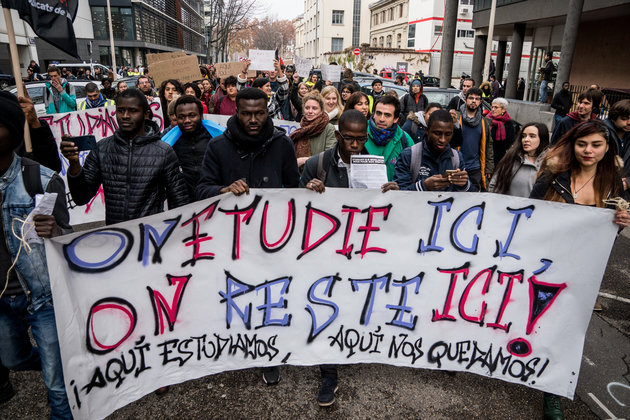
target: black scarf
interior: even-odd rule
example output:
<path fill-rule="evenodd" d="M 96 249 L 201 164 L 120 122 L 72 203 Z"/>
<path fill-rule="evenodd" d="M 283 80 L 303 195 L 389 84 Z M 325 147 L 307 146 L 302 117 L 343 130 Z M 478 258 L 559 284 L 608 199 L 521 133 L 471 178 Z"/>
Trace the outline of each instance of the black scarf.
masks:
<path fill-rule="evenodd" d="M 227 129 L 230 133 L 230 137 L 234 142 L 238 148 L 246 151 L 251 152 L 261 147 L 273 136 L 274 128 L 273 123 L 271 118 L 268 118 L 264 124 L 260 133 L 255 137 L 247 134 L 241 124 L 236 115 L 234 115 L 227 121 Z"/>

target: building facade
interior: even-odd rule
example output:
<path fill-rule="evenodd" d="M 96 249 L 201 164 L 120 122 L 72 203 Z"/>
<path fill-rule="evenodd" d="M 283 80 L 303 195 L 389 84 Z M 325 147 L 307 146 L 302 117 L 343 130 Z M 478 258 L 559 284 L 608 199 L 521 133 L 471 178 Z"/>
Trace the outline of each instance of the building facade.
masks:
<path fill-rule="evenodd" d="M 350 47 L 358 47 L 363 43 L 369 43 L 370 23 L 370 13 L 367 0 L 304 0 L 304 13 L 296 24 L 296 31 L 301 32 L 301 42 L 296 39 L 296 54 L 304 58 L 311 58 L 316 65 L 323 63 L 325 53 L 341 51 Z"/>
<path fill-rule="evenodd" d="M 519 43 L 524 42 L 523 53 L 531 56 L 531 63 L 521 63 L 521 70 L 525 70 L 527 78 L 527 99 L 536 100 L 538 93 L 536 78 L 546 52 L 552 53 L 557 69 L 557 77 L 574 85 L 588 86 L 597 82 L 603 89 L 620 90 L 628 89 L 627 69 L 630 64 L 630 55 L 624 52 L 630 40 L 630 35 L 625 27 L 630 16 L 630 0 L 573 0 L 561 1 L 535 0 L 505 0 L 496 7 L 493 41 Z M 475 49 L 475 56 L 481 56 L 481 51 L 487 44 L 491 0 L 475 0 L 473 26 L 476 30 Z M 506 97 L 511 92 L 507 89 L 514 87 L 515 78 L 508 75 L 508 85 L 506 89 Z M 553 83 L 554 90 L 560 87 Z"/>
<path fill-rule="evenodd" d="M 203 0 L 110 0 L 116 59 L 117 66 L 137 66 L 146 64 L 146 54 L 184 50 L 188 53 L 197 55 L 203 60 L 206 55 L 203 24 Z M 92 52 L 92 59 L 106 65 L 111 65 L 111 60 L 106 0 L 89 0 L 94 31 L 94 38 Z"/>
<path fill-rule="evenodd" d="M 407 38 L 409 7 L 409 0 L 380 0 L 369 5 L 371 17 L 370 46 L 374 48 L 386 48 L 407 49 Z"/>
<path fill-rule="evenodd" d="M 431 60 L 429 74 L 433 76 L 440 76 L 440 67 L 441 49 L 443 37 L 443 27 L 445 8 L 445 0 L 412 0 L 409 4 L 408 29 L 406 43 L 406 48 L 412 48 L 419 52 L 431 54 Z M 471 75 L 472 70 L 472 62 L 475 38 L 475 30 L 472 25 L 473 17 L 474 0 L 458 0 L 457 23 L 452 74 L 453 78 L 453 83 L 457 86 L 456 80 L 463 74 Z M 496 60 L 496 56 L 499 45 L 495 42 L 493 46 L 493 59 Z M 502 74 L 498 79 L 503 80 L 506 74 Z M 508 56 L 509 57 L 510 44 L 508 45 Z M 525 68 L 522 75 L 526 74 Z M 523 58 L 527 60 L 528 56 Z"/>

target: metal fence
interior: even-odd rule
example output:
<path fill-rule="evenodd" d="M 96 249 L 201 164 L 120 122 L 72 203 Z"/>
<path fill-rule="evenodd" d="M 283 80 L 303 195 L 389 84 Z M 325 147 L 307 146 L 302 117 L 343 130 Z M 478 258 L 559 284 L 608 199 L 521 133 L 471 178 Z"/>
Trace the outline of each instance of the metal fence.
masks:
<path fill-rule="evenodd" d="M 599 109 L 598 118 L 605 119 L 608 117 L 608 113 L 613 104 L 624 99 L 630 99 L 630 91 L 608 88 L 602 88 L 603 97 Z M 590 86 L 582 85 L 570 85 L 570 91 L 572 95 L 572 106 L 571 111 L 576 111 L 578 104 L 578 98 L 581 93 L 584 92 L 590 88 Z"/>

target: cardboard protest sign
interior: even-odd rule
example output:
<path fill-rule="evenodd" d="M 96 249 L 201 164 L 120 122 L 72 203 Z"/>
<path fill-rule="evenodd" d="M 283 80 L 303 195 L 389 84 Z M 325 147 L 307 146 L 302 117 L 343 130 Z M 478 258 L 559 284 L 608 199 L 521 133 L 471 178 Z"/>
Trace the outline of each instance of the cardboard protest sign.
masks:
<path fill-rule="evenodd" d="M 242 72 L 244 64 L 238 61 L 236 62 L 216 63 L 213 65 L 216 71 L 216 76 L 222 79 L 229 76 L 237 76 Z M 256 71 L 254 70 L 248 70 L 247 77 L 256 77 Z"/>
<path fill-rule="evenodd" d="M 274 70 L 275 50 L 257 50 L 249 49 L 249 59 L 251 60 L 250 69 L 254 70 L 258 70 L 269 71 Z"/>
<path fill-rule="evenodd" d="M 274 126 L 283 128 L 287 133 L 287 135 L 291 134 L 296 129 L 300 128 L 300 123 L 298 122 L 283 120 L 276 119 L 272 119 Z M 231 116 L 220 115 L 212 114 L 204 114 L 202 118 L 209 120 L 218 124 L 222 126 L 227 127 L 227 121 Z"/>
<path fill-rule="evenodd" d="M 295 65 L 297 74 L 301 76 L 302 77 L 307 77 L 309 74 L 312 68 L 313 64 L 311 59 L 305 59 L 298 56 L 295 56 Z"/>
<path fill-rule="evenodd" d="M 165 61 L 186 56 L 186 53 L 183 51 L 176 52 L 162 53 L 151 54 L 147 54 L 146 57 L 147 62 L 147 66 L 151 66 L 153 64 L 161 61 Z"/>
<path fill-rule="evenodd" d="M 340 66 L 336 65 L 331 65 L 323 64 L 321 65 L 322 77 L 323 80 L 327 80 L 333 82 L 340 82 L 341 78 L 341 74 L 342 70 Z"/>
<path fill-rule="evenodd" d="M 199 67 L 198 60 L 196 55 L 192 55 L 188 56 L 182 56 L 162 61 L 156 62 L 149 66 L 150 73 L 153 78 L 155 85 L 158 86 L 165 80 L 172 79 L 178 79 L 182 84 L 199 80 L 202 78 Z"/>
<path fill-rule="evenodd" d="M 579 374 L 585 334 L 616 231 L 611 210 L 555 203 L 491 194 L 440 193 L 327 188 L 323 195 L 304 189 L 251 190 L 249 195 L 226 194 L 145 218 L 45 241 L 67 392 L 75 419 L 98 419 L 158 388 L 222 371 L 282 364 L 302 365 L 372 363 L 475 373 L 572 398 Z"/>
<path fill-rule="evenodd" d="M 95 135 L 97 142 L 112 135 L 118 127 L 115 114 L 115 106 L 111 106 L 66 113 L 52 114 L 38 117 L 48 123 L 59 147 L 62 135 L 67 134 L 71 136 Z M 91 202 L 84 206 L 79 206 L 75 204 L 70 193 L 66 191 L 71 225 L 105 220 L 103 188 L 101 187 Z M 160 130 L 164 129 L 160 101 L 150 103 L 153 114 L 153 118 Z M 66 172 L 68 168 L 68 162 L 59 152 L 62 168 L 60 173 L 67 187 Z M 81 151 L 79 156 L 82 166 L 90 151 Z"/>

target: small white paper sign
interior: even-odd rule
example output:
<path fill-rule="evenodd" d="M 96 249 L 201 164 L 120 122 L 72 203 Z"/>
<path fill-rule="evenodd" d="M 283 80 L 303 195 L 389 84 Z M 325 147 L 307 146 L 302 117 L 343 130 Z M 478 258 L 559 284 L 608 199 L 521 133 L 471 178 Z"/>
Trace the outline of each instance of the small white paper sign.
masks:
<path fill-rule="evenodd" d="M 311 59 L 307 59 L 297 56 L 294 57 L 295 67 L 298 75 L 302 77 L 307 77 L 309 74 L 312 68 L 312 61 Z"/>
<path fill-rule="evenodd" d="M 251 60 L 250 69 L 253 70 L 257 70 L 270 71 L 274 69 L 275 50 L 255 50 L 249 49 L 249 59 Z"/>
<path fill-rule="evenodd" d="M 57 193 L 46 193 L 44 194 L 36 194 L 35 198 L 36 206 L 27 217 L 24 228 L 26 233 L 25 240 L 30 243 L 43 243 L 43 239 L 38 236 L 34 227 L 30 228 L 29 224 L 33 222 L 33 217 L 36 215 L 52 215 L 57 196 Z"/>
<path fill-rule="evenodd" d="M 351 157 L 351 167 L 349 172 L 350 178 L 350 184 L 351 188 L 363 188 L 380 189 L 382 185 L 388 182 L 387 176 L 387 172 L 383 156 L 369 155 L 356 155 Z"/>
<path fill-rule="evenodd" d="M 322 76 L 323 80 L 327 80 L 333 82 L 341 82 L 341 70 L 340 66 L 336 65 L 332 65 L 322 64 L 321 66 Z"/>

